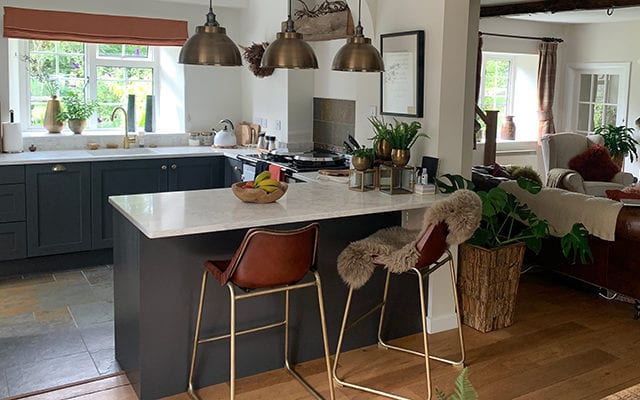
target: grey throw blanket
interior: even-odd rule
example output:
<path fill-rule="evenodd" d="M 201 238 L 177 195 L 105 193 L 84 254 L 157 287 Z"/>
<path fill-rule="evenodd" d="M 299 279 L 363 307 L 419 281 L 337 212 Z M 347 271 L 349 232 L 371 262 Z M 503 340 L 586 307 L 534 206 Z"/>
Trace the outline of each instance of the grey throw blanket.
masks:
<path fill-rule="evenodd" d="M 562 182 L 565 176 L 571 173 L 576 172 L 574 170 L 562 168 L 553 168 L 548 172 L 547 177 L 547 181 L 546 186 L 555 188 L 566 189 Z"/>

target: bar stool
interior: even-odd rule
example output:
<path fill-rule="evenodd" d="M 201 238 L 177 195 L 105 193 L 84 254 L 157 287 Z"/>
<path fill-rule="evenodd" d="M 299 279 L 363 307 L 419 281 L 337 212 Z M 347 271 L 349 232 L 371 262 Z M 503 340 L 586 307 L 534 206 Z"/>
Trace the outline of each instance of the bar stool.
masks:
<path fill-rule="evenodd" d="M 289 291 L 312 287 L 316 286 L 319 308 L 326 367 L 331 400 L 335 399 L 334 388 L 330 368 L 329 352 L 320 276 L 316 270 L 319 225 L 314 223 L 304 228 L 286 231 L 276 231 L 264 229 L 253 229 L 249 230 L 231 260 L 221 261 L 206 261 L 202 281 L 188 383 L 188 393 L 192 399 L 200 400 L 193 389 L 193 380 L 195 369 L 195 362 L 199 345 L 229 338 L 230 342 L 230 399 L 235 399 L 235 358 L 236 336 L 284 326 L 285 334 L 285 357 L 284 368 L 295 378 L 317 399 L 323 399 L 292 367 L 289 360 Z M 226 285 L 230 295 L 230 334 L 200 339 L 200 330 L 207 279 L 211 273 L 221 285 Z M 285 320 L 236 332 L 236 301 L 285 291 Z M 311 282 L 299 283 L 310 271 L 315 279 Z M 236 287 L 245 291 L 236 295 Z"/>
<path fill-rule="evenodd" d="M 410 400 L 406 397 L 347 381 L 340 377 L 337 372 L 343 340 L 346 331 L 380 309 L 379 321 L 377 334 L 378 346 L 384 349 L 403 352 L 424 358 L 427 392 L 427 399 L 432 399 L 432 392 L 430 360 L 434 360 L 452 365 L 464 365 L 465 351 L 456 285 L 456 274 L 452 255 L 448 248 L 452 244 L 458 244 L 467 240 L 479 226 L 481 215 L 481 202 L 475 193 L 465 190 L 437 203 L 426 214 L 425 221 L 428 221 L 424 230 L 413 243 L 415 251 L 415 263 L 402 272 L 394 271 L 395 274 L 408 273 L 415 275 L 418 283 L 422 332 L 423 352 L 389 344 L 382 338 L 390 278 L 392 272 L 386 263 L 394 259 L 392 254 L 380 255 L 372 254 L 375 266 L 386 266 L 387 270 L 383 294 L 381 302 L 348 324 L 349 313 L 355 285 L 350 284 L 332 370 L 333 379 L 339 385 L 398 400 Z M 449 268 L 458 326 L 458 336 L 461 355 L 459 359 L 453 360 L 429 354 L 424 287 L 424 279 L 443 266 L 448 264 Z M 459 220 L 453 221 L 462 216 L 465 220 L 462 228 Z M 407 250 L 407 245 L 396 251 L 402 252 Z"/>

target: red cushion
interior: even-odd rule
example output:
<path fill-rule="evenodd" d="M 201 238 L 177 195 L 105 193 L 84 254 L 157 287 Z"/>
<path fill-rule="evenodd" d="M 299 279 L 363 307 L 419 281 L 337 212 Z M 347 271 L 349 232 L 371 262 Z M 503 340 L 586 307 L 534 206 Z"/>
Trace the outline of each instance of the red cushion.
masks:
<path fill-rule="evenodd" d="M 600 181 L 609 182 L 620 169 L 614 164 L 608 151 L 603 145 L 594 145 L 582 153 L 572 158 L 568 164 L 569 168 L 578 172 L 585 181 Z"/>
<path fill-rule="evenodd" d="M 619 201 L 622 199 L 640 199 L 640 193 L 634 192 L 626 192 L 622 190 L 607 190 L 605 191 L 607 198 L 614 200 Z"/>

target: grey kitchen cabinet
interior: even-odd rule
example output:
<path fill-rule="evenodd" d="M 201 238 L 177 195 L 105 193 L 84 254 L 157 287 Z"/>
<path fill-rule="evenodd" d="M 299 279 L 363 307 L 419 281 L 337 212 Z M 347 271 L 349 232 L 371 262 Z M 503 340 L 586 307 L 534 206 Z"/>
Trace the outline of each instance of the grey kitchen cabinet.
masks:
<path fill-rule="evenodd" d="M 27 255 L 30 257 L 84 251 L 91 249 L 91 234 L 90 163 L 61 163 L 59 164 L 43 164 L 26 166 L 26 210 L 27 232 Z"/>
<path fill-rule="evenodd" d="M 242 175 L 243 171 L 242 162 L 236 159 L 229 158 L 225 158 L 224 177 L 224 187 L 230 187 L 234 183 L 242 181 Z"/>
<path fill-rule="evenodd" d="M 108 196 L 175 191 L 180 191 L 206 189 L 222 187 L 223 181 L 223 167 L 224 157 L 193 157 L 189 158 L 157 159 L 97 162 L 92 163 L 92 221 L 93 225 L 92 244 L 92 249 L 99 249 L 112 247 L 113 228 L 112 213 L 112 208 L 108 201 Z"/>
<path fill-rule="evenodd" d="M 0 168 L 0 261 L 18 259 L 26 257 L 26 231 L 25 190 L 25 171 L 24 166 L 4 166 Z"/>

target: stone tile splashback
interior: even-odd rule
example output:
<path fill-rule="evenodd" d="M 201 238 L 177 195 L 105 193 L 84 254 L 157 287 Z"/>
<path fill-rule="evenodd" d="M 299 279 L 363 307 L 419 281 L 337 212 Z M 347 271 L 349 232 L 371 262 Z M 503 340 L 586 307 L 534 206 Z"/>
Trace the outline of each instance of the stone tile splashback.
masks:
<path fill-rule="evenodd" d="M 347 100 L 320 98 L 314 98 L 313 141 L 317 148 L 340 152 L 344 152 L 343 142 L 347 141 L 348 135 L 354 135 L 355 129 L 355 101 Z"/>
<path fill-rule="evenodd" d="M 23 134 L 23 145 L 24 151 L 29 151 L 29 146 L 34 145 L 38 151 L 75 150 L 86 149 L 88 143 L 98 143 L 101 148 L 106 148 L 108 144 L 117 144 L 119 148 L 123 146 L 123 134 L 104 134 L 92 133 L 74 134 L 70 133 L 52 134 L 43 133 L 41 134 Z M 144 136 L 144 140 L 145 148 L 154 145 L 159 147 L 176 146 L 187 146 L 188 142 L 188 134 L 184 133 L 171 134 L 165 133 L 156 134 L 147 132 Z M 130 137 L 137 137 L 136 133 L 130 133 Z M 132 147 L 138 147 L 138 143 L 136 142 Z"/>

